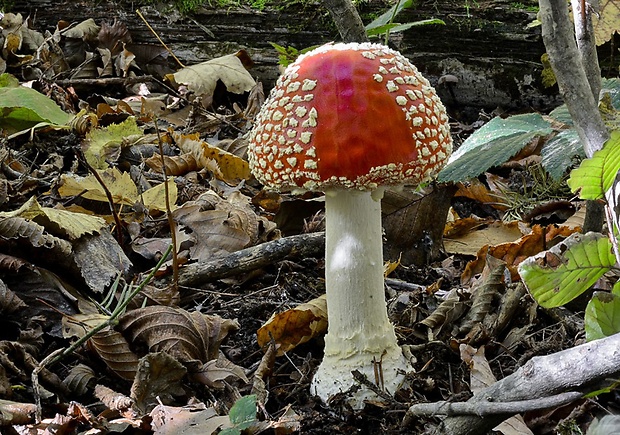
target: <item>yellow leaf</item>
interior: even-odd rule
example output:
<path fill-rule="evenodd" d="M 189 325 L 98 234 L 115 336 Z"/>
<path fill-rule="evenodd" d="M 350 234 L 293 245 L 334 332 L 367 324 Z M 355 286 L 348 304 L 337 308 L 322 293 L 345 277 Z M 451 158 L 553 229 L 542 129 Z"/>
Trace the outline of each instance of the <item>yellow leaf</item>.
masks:
<path fill-rule="evenodd" d="M 0 217 L 21 217 L 21 218 L 34 221 L 46 228 L 46 230 L 53 234 L 60 233 L 72 240 L 76 239 L 85 234 L 91 234 L 98 231 L 107 224 L 102 218 L 73 212 L 45 207 L 41 207 L 33 196 L 17 210 L 10 212 L 6 212 L 0 213 Z"/>
<path fill-rule="evenodd" d="M 112 195 L 114 203 L 118 205 L 122 204 L 132 206 L 138 201 L 138 194 L 137 187 L 131 179 L 129 173 L 121 173 L 117 168 L 111 168 L 104 171 L 98 172 L 104 183 Z M 106 194 L 98 180 L 92 175 L 84 177 L 63 174 L 61 177 L 61 185 L 58 190 L 61 196 L 74 196 L 81 195 L 83 198 L 103 202 L 109 202 Z"/>
<path fill-rule="evenodd" d="M 199 139 L 198 135 L 182 135 L 175 132 L 173 136 L 180 149 L 185 153 L 191 153 L 202 168 L 208 168 L 212 165 L 211 161 L 215 161 L 219 167 L 221 173 L 221 177 L 226 181 L 231 181 L 250 178 L 250 172 L 248 163 L 241 158 L 233 154 L 211 145 L 206 142 Z M 216 177 L 219 174 L 215 173 Z"/>

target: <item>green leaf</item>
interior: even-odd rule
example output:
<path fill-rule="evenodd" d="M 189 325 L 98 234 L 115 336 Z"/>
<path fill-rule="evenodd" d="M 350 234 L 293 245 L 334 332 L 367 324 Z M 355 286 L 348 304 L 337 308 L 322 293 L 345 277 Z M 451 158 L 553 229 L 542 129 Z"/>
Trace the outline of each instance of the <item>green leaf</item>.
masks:
<path fill-rule="evenodd" d="M 375 36 L 379 35 L 384 34 L 389 31 L 391 33 L 396 33 L 404 31 L 410 28 L 415 26 L 419 26 L 437 24 L 445 25 L 444 21 L 440 19 L 427 19 L 403 24 L 397 23 L 389 23 L 366 31 L 368 36 Z"/>
<path fill-rule="evenodd" d="M 573 126 L 573 121 L 571 116 L 566 105 L 562 104 L 553 110 L 549 113 L 549 117 L 553 118 L 553 119 L 570 126 Z"/>
<path fill-rule="evenodd" d="M 20 86 L 18 87 L 0 87 L 0 127 L 10 132 L 15 132 L 30 128 L 41 122 L 47 122 L 56 125 L 62 125 L 67 123 L 71 119 L 71 115 L 65 112 L 54 102 L 44 95 L 30 88 Z"/>
<path fill-rule="evenodd" d="M 252 394 L 238 399 L 230 410 L 229 415 L 230 420 L 236 429 L 243 430 L 252 426 L 256 421 L 257 406 L 256 401 L 256 395 Z"/>
<path fill-rule="evenodd" d="M 417 0 L 414 4 L 414 0 L 407 0 L 403 1 L 399 1 L 393 6 L 380 16 L 367 25 L 365 27 L 366 31 L 368 32 L 379 27 L 383 26 L 392 22 L 394 17 L 404 9 L 406 8 L 413 7 L 417 2 Z M 370 33 L 367 34 L 370 35 Z"/>
<path fill-rule="evenodd" d="M 598 291 L 594 293 L 585 310 L 585 324 L 586 340 L 590 341 L 610 336 L 620 332 L 620 296 L 612 293 Z"/>
<path fill-rule="evenodd" d="M 552 133 L 551 124 L 537 113 L 512 116 L 505 119 L 497 117 L 493 119 L 471 135 L 451 157 L 448 164 L 443 168 L 438 177 L 438 181 L 461 181 L 477 176 L 492 167 L 505 162 L 516 154 L 534 138 Z"/>
<path fill-rule="evenodd" d="M 602 94 L 609 94 L 611 98 L 611 103 L 616 109 L 620 109 L 620 78 L 602 78 Z"/>
<path fill-rule="evenodd" d="M 580 198 L 593 200 L 603 198 L 606 191 L 611 187 L 620 168 L 620 131 L 616 130 L 611 132 L 610 138 L 606 142 L 603 149 L 595 152 L 592 158 L 587 159 L 582 162 L 579 168 L 573 170 L 567 183 L 573 192 L 580 190 Z"/>
<path fill-rule="evenodd" d="M 577 157 L 582 159 L 585 158 L 584 150 L 576 130 L 572 129 L 560 131 L 557 135 L 548 140 L 544 145 L 541 151 L 542 159 L 542 165 L 554 180 L 560 180 L 566 174 L 567 170 L 575 164 L 574 159 Z"/>
<path fill-rule="evenodd" d="M 518 271 L 523 281 L 538 304 L 546 308 L 561 306 L 577 297 L 588 289 L 605 273 L 610 270 L 616 261 L 611 244 L 608 238 L 597 233 L 588 233 L 584 235 L 576 233 L 549 250 L 528 258 L 519 264 Z"/>
<path fill-rule="evenodd" d="M 121 146 L 124 140 L 132 137 L 139 138 L 143 136 L 143 132 L 137 125 L 135 117 L 129 117 L 119 124 L 111 124 L 106 127 L 91 130 L 87 135 L 83 145 L 84 150 L 84 154 L 88 163 L 96 169 L 104 169 L 108 168 L 108 161 L 116 161 L 120 152 Z"/>
<path fill-rule="evenodd" d="M 18 79 L 12 75 L 8 73 L 2 73 L 4 74 L 0 74 L 0 87 L 17 87 L 20 85 Z"/>

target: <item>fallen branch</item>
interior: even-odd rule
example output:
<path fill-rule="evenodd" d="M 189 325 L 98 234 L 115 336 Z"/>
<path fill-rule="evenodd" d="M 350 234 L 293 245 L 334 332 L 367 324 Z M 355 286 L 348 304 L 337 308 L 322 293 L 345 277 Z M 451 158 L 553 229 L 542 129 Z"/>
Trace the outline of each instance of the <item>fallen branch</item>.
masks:
<path fill-rule="evenodd" d="M 205 283 L 232 276 L 249 272 L 288 258 L 302 258 L 323 255 L 324 251 L 324 232 L 313 233 L 291 236 L 268 242 L 232 253 L 224 257 L 209 261 L 203 261 L 187 265 L 179 271 L 179 286 L 198 286 Z"/>
<path fill-rule="evenodd" d="M 474 415 L 481 416 L 502 415 L 509 414 L 513 415 L 530 411 L 561 406 L 567 404 L 583 397 L 583 393 L 573 391 L 552 396 L 526 400 L 507 402 L 483 401 L 474 403 L 464 402 L 453 402 L 445 401 L 430 403 L 423 403 L 412 405 L 408 410 L 403 425 L 407 425 L 411 416 L 428 416 L 445 415 L 449 416 L 458 415 Z"/>
<path fill-rule="evenodd" d="M 477 406 L 491 402 L 515 402 L 561 395 L 566 392 L 586 394 L 604 388 L 620 375 L 620 333 L 612 336 L 584 344 L 546 356 L 534 357 L 513 374 L 480 391 L 466 402 L 472 406 Z M 435 433 L 445 435 L 472 435 L 486 433 L 503 421 L 518 412 L 509 411 L 505 413 L 481 416 L 470 415 L 445 418 Z"/>

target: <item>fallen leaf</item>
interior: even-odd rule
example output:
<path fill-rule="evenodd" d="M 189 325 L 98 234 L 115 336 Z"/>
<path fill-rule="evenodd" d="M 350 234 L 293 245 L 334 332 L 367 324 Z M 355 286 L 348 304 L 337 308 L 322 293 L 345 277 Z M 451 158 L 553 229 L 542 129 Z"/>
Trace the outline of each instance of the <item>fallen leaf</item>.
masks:
<path fill-rule="evenodd" d="M 274 315 L 257 331 L 257 341 L 260 347 L 264 347 L 272 338 L 276 341 L 277 351 L 276 355 L 279 356 L 301 344 L 306 342 L 313 338 L 323 334 L 327 331 L 327 304 L 325 294 L 306 303 L 301 304 L 296 307 Z"/>

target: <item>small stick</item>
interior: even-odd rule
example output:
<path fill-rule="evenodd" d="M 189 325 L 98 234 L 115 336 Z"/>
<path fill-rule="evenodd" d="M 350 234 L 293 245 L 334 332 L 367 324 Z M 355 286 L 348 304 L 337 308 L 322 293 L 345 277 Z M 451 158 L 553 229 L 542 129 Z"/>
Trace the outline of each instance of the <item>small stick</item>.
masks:
<path fill-rule="evenodd" d="M 157 39 L 162 45 L 170 54 L 183 69 L 185 67 L 183 63 L 177 58 L 173 52 L 161 39 L 155 31 L 150 25 L 142 14 L 140 10 L 136 8 L 136 12 L 138 16 L 142 19 L 145 24 Z"/>

